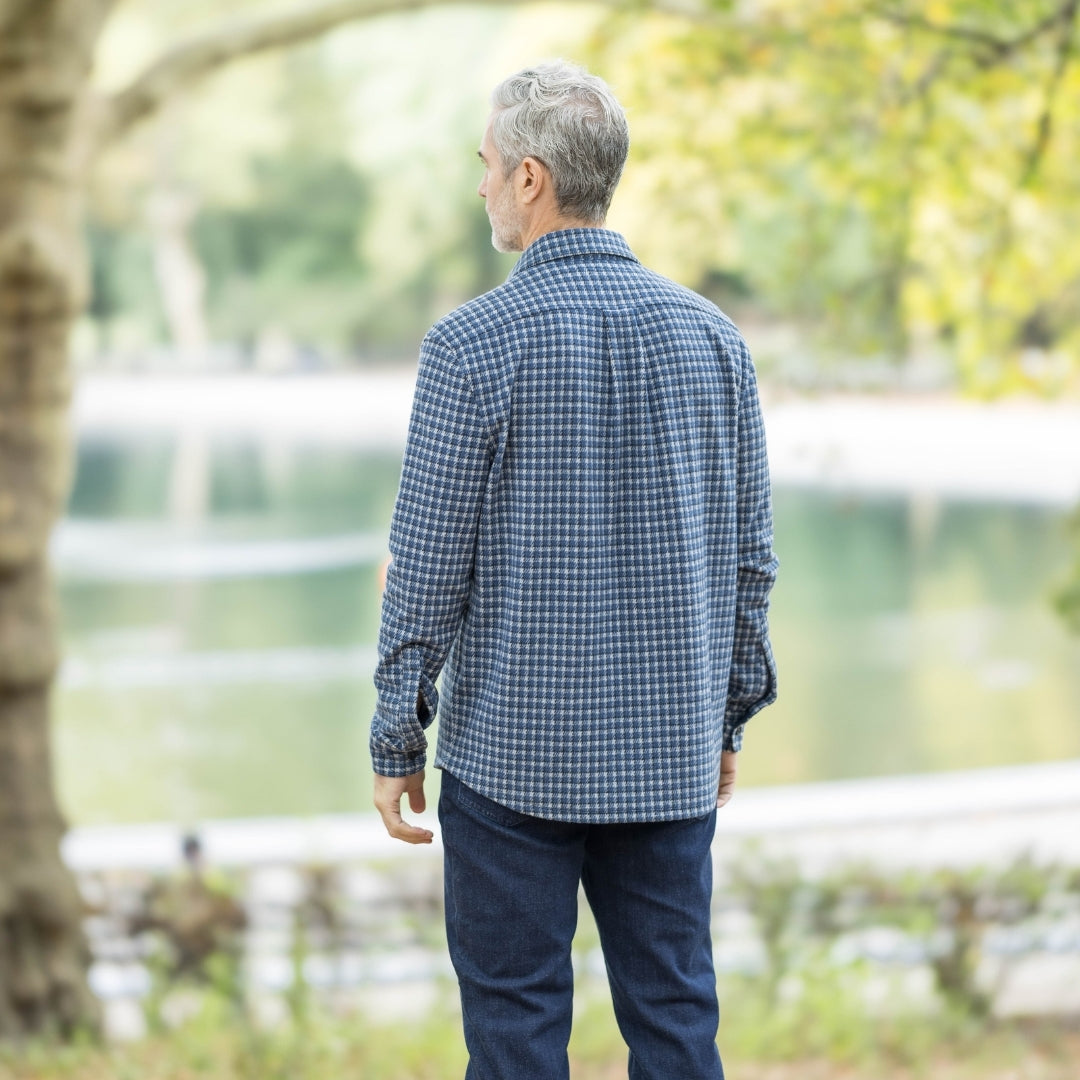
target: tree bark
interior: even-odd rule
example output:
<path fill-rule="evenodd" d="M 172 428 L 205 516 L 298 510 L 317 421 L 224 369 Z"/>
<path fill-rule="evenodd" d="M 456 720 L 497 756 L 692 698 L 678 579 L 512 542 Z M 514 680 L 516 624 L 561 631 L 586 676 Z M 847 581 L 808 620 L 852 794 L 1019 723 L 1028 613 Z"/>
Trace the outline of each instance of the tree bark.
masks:
<path fill-rule="evenodd" d="M 66 346 L 71 322 L 85 302 L 86 280 L 80 221 L 80 179 L 72 164 L 74 119 L 108 3 L 73 0 L 8 0 L 0 5 L 0 1037 L 96 1026 L 97 1010 L 85 981 L 86 957 L 79 896 L 58 852 L 64 823 L 53 791 L 48 724 L 49 689 L 58 661 L 55 605 L 45 561 L 49 533 L 64 504 L 70 475 L 67 411 L 70 389 Z"/>

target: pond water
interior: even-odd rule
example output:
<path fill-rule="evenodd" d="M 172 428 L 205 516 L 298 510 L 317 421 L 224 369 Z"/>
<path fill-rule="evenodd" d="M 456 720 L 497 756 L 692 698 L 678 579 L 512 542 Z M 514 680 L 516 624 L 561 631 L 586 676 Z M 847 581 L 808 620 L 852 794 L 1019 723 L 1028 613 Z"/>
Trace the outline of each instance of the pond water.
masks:
<path fill-rule="evenodd" d="M 371 806 L 366 730 L 375 698 L 371 684 L 379 600 L 379 579 L 401 454 L 312 441 L 130 437 L 83 440 L 69 512 L 55 536 L 54 552 L 65 631 L 66 660 L 55 694 L 57 774 L 64 806 L 74 824 L 365 811 Z M 743 783 L 770 784 L 1044 761 L 1080 756 L 1080 642 L 1066 634 L 1048 599 L 1070 561 L 1065 513 L 1048 507 L 859 496 L 780 488 L 775 493 L 777 549 L 783 563 L 771 616 L 780 676 L 780 701 L 750 724 L 740 765 Z"/>

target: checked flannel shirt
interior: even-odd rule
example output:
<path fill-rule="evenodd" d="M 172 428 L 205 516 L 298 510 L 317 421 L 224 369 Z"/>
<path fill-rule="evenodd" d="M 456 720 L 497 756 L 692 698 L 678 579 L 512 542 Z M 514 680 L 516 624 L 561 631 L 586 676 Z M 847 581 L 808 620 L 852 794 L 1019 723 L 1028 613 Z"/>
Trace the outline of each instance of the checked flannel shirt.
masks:
<path fill-rule="evenodd" d="M 527 248 L 504 284 L 442 318 L 424 338 L 400 486 L 389 536 L 392 560 L 384 596 L 370 748 L 376 773 L 402 777 L 426 766 L 426 727 L 439 715 L 436 765 L 494 801 L 528 815 L 577 822 L 660 821 L 704 816 L 715 804 L 721 749 L 739 749 L 746 720 L 775 698 L 775 670 L 767 632 L 768 595 L 775 578 L 768 469 L 752 360 L 737 329 L 711 302 L 643 268 L 619 233 L 587 228 L 546 233 Z"/>

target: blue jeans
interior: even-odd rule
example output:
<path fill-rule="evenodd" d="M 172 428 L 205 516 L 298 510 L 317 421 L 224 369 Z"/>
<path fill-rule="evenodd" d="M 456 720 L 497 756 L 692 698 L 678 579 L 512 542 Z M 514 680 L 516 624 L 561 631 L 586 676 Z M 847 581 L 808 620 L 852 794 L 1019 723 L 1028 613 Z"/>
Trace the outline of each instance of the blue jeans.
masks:
<path fill-rule="evenodd" d="M 571 943 L 576 929 L 578 884 L 582 882 L 599 931 L 617 1022 L 629 1049 L 630 1080 L 724 1080 L 716 1042 L 718 1012 L 710 933 L 712 877 L 711 850 L 716 811 L 703 818 L 672 822 L 596 825 L 556 822 L 523 815 L 489 800 L 444 771 L 439 806 L 445 863 L 445 898 L 448 945 L 460 986 L 464 1033 L 470 1059 L 465 1080 L 567 1080 L 573 989 Z"/>

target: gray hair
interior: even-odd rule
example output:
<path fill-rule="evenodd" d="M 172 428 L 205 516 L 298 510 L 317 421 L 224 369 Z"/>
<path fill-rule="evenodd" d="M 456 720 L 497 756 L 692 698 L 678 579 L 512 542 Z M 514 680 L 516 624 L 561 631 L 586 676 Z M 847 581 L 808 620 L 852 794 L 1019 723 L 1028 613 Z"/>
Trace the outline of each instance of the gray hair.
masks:
<path fill-rule="evenodd" d="M 493 90 L 491 137 L 505 175 L 511 174 L 526 157 L 535 157 L 551 173 L 557 207 L 562 214 L 593 223 L 603 222 L 625 163 L 629 146 L 628 126 L 623 109 L 605 82 L 576 65 L 560 60 L 524 70 L 507 78 Z"/>

